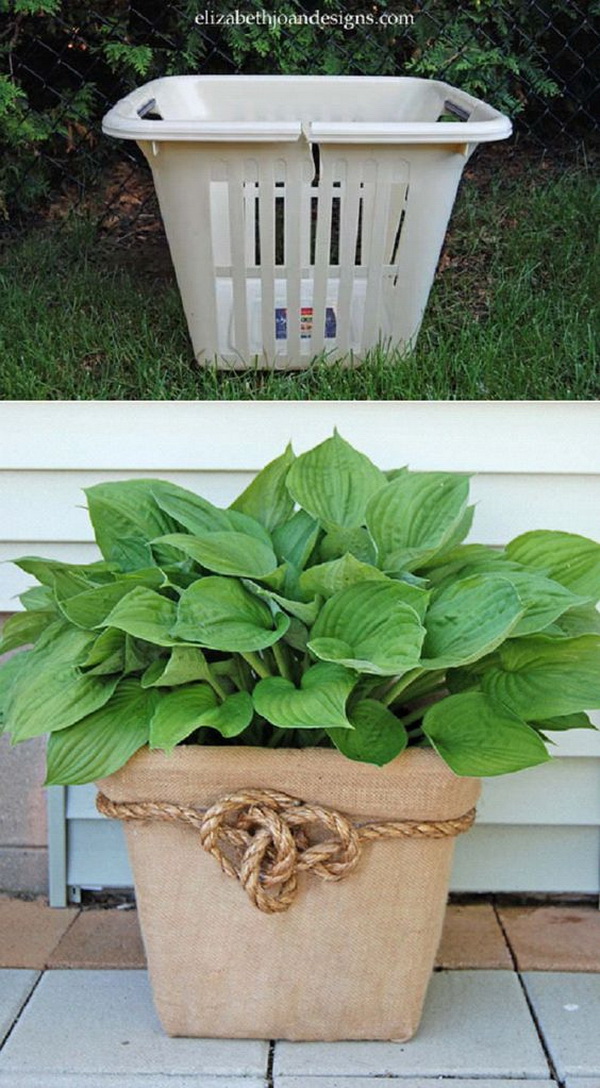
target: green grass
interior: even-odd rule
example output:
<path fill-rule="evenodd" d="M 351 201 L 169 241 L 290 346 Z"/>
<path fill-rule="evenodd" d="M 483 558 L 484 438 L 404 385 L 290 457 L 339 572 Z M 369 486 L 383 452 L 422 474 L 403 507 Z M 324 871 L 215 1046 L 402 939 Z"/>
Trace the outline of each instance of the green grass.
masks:
<path fill-rule="evenodd" d="M 303 372 L 277 373 L 252 370 L 237 374 L 199 367 L 194 360 L 169 262 L 156 262 L 157 246 L 144 241 L 127 249 L 99 236 L 93 226 L 81 220 L 14 239 L 0 252 L 0 398 L 9 399 L 596 399 L 600 394 L 600 371 L 595 343 L 600 306 L 597 273 L 598 188 L 586 168 L 546 172 L 531 162 L 521 171 L 503 170 L 500 155 L 491 179 L 476 185 L 477 163 L 462 187 L 416 351 L 404 356 L 376 351 L 359 368 L 319 362 Z"/>

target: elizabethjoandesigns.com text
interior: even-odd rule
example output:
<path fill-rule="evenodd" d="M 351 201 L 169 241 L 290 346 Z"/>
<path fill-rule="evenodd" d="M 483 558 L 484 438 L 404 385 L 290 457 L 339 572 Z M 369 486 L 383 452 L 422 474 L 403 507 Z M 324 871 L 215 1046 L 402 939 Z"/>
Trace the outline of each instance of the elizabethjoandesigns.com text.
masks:
<path fill-rule="evenodd" d="M 410 27 L 414 25 L 415 15 L 408 13 L 384 11 L 346 12 L 327 12 L 318 10 L 312 13 L 300 12 L 287 12 L 275 13 L 263 10 L 246 11 L 238 9 L 228 12 L 203 11 L 196 14 L 194 21 L 198 26 L 251 26 L 280 27 L 313 26 L 320 29 L 341 28 L 349 32 L 360 27 Z"/>

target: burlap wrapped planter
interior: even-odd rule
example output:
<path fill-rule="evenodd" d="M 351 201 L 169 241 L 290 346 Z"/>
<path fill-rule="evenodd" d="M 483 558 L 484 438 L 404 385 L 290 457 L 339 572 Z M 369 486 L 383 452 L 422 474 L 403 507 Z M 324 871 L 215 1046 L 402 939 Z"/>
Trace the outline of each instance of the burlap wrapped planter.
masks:
<path fill-rule="evenodd" d="M 363 843 L 357 867 L 344 879 L 332 883 L 306 871 L 299 874 L 297 895 L 288 910 L 266 914 L 250 902 L 239 882 L 223 872 L 214 857 L 201 848 L 197 830 L 176 819 L 135 819 L 124 822 L 156 1008 L 169 1035 L 316 1040 L 364 1039 L 407 1040 L 416 1031 L 442 928 L 454 841 L 452 828 L 436 837 L 417 833 Z M 411 749 L 383 768 L 350 761 L 335 751 L 182 746 L 169 755 L 141 750 L 123 769 L 97 784 L 109 802 L 163 802 L 206 809 L 224 795 L 247 788 L 276 790 L 351 816 L 352 821 L 453 821 L 469 812 L 479 795 L 479 780 L 456 777 L 432 751 Z"/>

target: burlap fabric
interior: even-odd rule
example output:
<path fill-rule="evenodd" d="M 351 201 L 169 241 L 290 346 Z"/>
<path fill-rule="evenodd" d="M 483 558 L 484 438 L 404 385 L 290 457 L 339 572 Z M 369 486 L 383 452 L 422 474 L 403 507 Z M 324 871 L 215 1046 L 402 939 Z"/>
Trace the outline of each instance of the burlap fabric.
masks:
<path fill-rule="evenodd" d="M 286 913 L 264 914 L 252 906 L 238 882 L 222 872 L 217 862 L 200 847 L 196 831 L 176 822 L 137 821 L 124 823 L 156 1008 L 165 1029 L 170 1035 L 313 1040 L 368 1039 L 406 1040 L 416 1031 L 442 928 L 454 838 L 406 838 L 366 843 L 358 867 L 342 882 L 324 883 L 311 874 L 300 873 L 298 897 Z M 181 746 L 170 755 L 142 750 L 120 771 L 98 783 L 100 790 L 114 802 L 159 801 L 207 807 L 225 794 L 245 787 L 274 789 L 350 815 L 356 820 L 446 820 L 461 816 L 477 801 L 479 780 L 456 777 L 432 751 L 412 749 L 384 768 L 351 762 L 334 751 Z"/>

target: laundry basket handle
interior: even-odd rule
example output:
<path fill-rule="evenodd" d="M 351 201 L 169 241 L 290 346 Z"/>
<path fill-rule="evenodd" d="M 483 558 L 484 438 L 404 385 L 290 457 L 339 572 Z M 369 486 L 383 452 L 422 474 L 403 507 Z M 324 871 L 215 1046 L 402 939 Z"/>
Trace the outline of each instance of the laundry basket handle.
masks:
<path fill-rule="evenodd" d="M 143 119 L 149 114 L 155 111 L 157 103 L 155 98 L 151 98 L 141 105 L 136 111 L 138 116 Z"/>
<path fill-rule="evenodd" d="M 467 109 L 460 105 L 450 100 L 444 100 L 444 111 L 457 117 L 461 121 L 468 121 L 472 113 L 472 109 Z"/>

